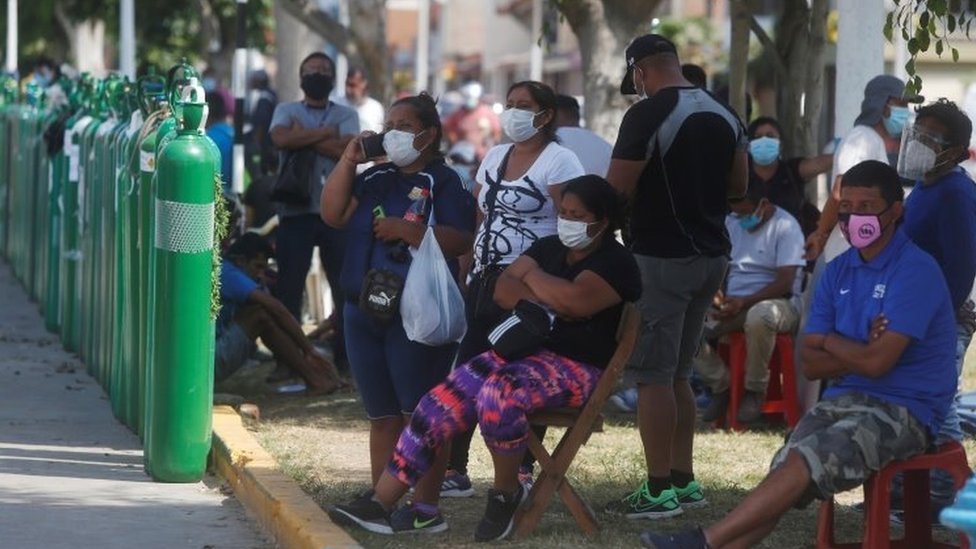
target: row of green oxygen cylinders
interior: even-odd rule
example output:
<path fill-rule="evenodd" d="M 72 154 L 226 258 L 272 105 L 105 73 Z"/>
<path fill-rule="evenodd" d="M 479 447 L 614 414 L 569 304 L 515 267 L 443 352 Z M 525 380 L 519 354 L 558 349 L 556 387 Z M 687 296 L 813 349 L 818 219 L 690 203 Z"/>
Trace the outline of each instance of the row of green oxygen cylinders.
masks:
<path fill-rule="evenodd" d="M 55 90 L 28 86 L 22 95 L 14 79 L 0 81 L 0 251 L 32 299 L 39 304 L 47 330 L 59 334 L 65 349 L 76 354 L 107 394 L 114 414 L 143 440 L 146 471 L 158 481 L 189 482 L 202 478 L 211 442 L 215 303 L 219 239 L 219 151 L 203 131 L 207 115 L 205 96 L 195 70 L 184 62 L 170 70 L 167 76 L 148 74 L 134 82 L 116 74 L 101 81 L 85 74 L 76 80 L 61 79 Z"/>

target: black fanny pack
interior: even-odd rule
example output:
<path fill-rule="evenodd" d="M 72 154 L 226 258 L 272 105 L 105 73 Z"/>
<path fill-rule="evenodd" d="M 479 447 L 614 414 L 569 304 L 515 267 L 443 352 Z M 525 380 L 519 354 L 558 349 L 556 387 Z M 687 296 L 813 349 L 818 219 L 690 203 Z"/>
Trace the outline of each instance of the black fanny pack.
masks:
<path fill-rule="evenodd" d="M 365 275 L 358 301 L 359 308 L 371 318 L 384 323 L 390 322 L 398 312 L 405 280 L 398 274 L 392 271 L 384 269 L 370 269 Z"/>

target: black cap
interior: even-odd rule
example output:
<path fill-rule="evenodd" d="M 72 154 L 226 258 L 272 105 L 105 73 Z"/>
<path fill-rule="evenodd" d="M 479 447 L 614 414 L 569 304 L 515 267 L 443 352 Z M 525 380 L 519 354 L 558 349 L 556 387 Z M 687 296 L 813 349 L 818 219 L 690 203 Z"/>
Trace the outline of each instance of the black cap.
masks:
<path fill-rule="evenodd" d="M 635 95 L 637 92 L 630 77 L 630 72 L 635 63 L 649 56 L 663 53 L 678 54 L 675 46 L 669 39 L 657 34 L 647 34 L 642 36 L 635 38 L 626 49 L 625 55 L 627 66 L 620 87 L 620 92 L 625 95 Z"/>

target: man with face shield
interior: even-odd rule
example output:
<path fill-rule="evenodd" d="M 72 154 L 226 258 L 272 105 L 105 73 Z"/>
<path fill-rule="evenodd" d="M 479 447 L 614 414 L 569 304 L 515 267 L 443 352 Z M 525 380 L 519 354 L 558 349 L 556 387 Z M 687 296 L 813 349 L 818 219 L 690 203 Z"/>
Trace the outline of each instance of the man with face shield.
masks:
<path fill-rule="evenodd" d="M 906 130 L 899 155 L 898 170 L 900 177 L 916 182 L 905 203 L 904 231 L 913 242 L 936 259 L 948 286 L 957 323 L 956 373 L 961 375 L 965 354 L 976 326 L 976 315 L 970 295 L 976 275 L 976 184 L 958 164 L 967 159 L 972 126 L 970 119 L 952 102 L 942 99 L 918 109 L 914 125 Z M 952 503 L 954 493 L 952 478 L 940 471 L 932 477 L 933 507 L 937 510 Z M 938 434 L 938 442 L 963 439 L 955 401 Z"/>
<path fill-rule="evenodd" d="M 329 97 L 335 83 L 335 64 L 330 57 L 320 52 L 313 52 L 304 59 L 300 66 L 301 89 L 304 95 L 302 101 L 279 103 L 275 108 L 270 127 L 271 141 L 280 152 L 280 166 L 284 166 L 288 153 L 305 149 L 314 149 L 316 156 L 309 183 L 310 200 L 303 204 L 281 204 L 279 208 L 280 224 L 278 228 L 276 257 L 278 262 L 279 274 L 275 294 L 296 319 L 300 319 L 305 280 L 310 266 L 313 247 L 318 246 L 332 294 L 336 312 L 333 325 L 337 327 L 333 345 L 337 360 L 342 359 L 342 295 L 337 289 L 345 248 L 345 236 L 341 230 L 327 226 L 319 216 L 320 200 L 325 180 L 335 167 L 349 141 L 359 133 L 359 118 L 356 110 L 330 102 Z"/>
<path fill-rule="evenodd" d="M 920 96 L 905 95 L 905 83 L 898 78 L 890 75 L 878 75 L 870 80 L 865 87 L 861 110 L 853 128 L 848 132 L 837 146 L 834 156 L 831 192 L 824 207 L 816 230 L 809 235 L 806 243 L 807 259 L 813 260 L 824 254 L 825 261 L 830 261 L 848 248 L 839 232 L 835 230 L 840 194 L 840 179 L 849 168 L 866 160 L 875 160 L 887 163 L 893 167 L 896 163 L 902 131 L 910 117 L 909 103 L 920 103 L 925 99 Z"/>

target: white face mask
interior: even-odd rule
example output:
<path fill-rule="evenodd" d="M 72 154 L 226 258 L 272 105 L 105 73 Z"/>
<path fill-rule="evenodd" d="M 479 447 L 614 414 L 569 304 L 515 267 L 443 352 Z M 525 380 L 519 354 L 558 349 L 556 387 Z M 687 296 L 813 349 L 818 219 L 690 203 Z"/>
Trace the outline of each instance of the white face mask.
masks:
<path fill-rule="evenodd" d="M 588 223 L 581 221 L 571 220 L 559 217 L 557 219 L 557 231 L 560 241 L 569 248 L 574 249 L 583 249 L 590 245 L 600 234 L 590 237 L 587 232 L 589 226 L 596 223 Z"/>
<path fill-rule="evenodd" d="M 510 108 L 503 111 L 499 117 L 502 128 L 506 135 L 515 142 L 522 142 L 532 137 L 539 131 L 534 125 L 534 118 L 541 113 L 536 113 L 526 110 L 514 108 Z"/>
<path fill-rule="evenodd" d="M 409 132 L 398 130 L 389 130 L 384 134 L 383 145 L 389 159 L 396 165 L 400 167 L 408 166 L 417 160 L 421 153 L 421 151 L 414 148 L 413 144 L 415 137 L 423 133 L 414 134 Z"/>

